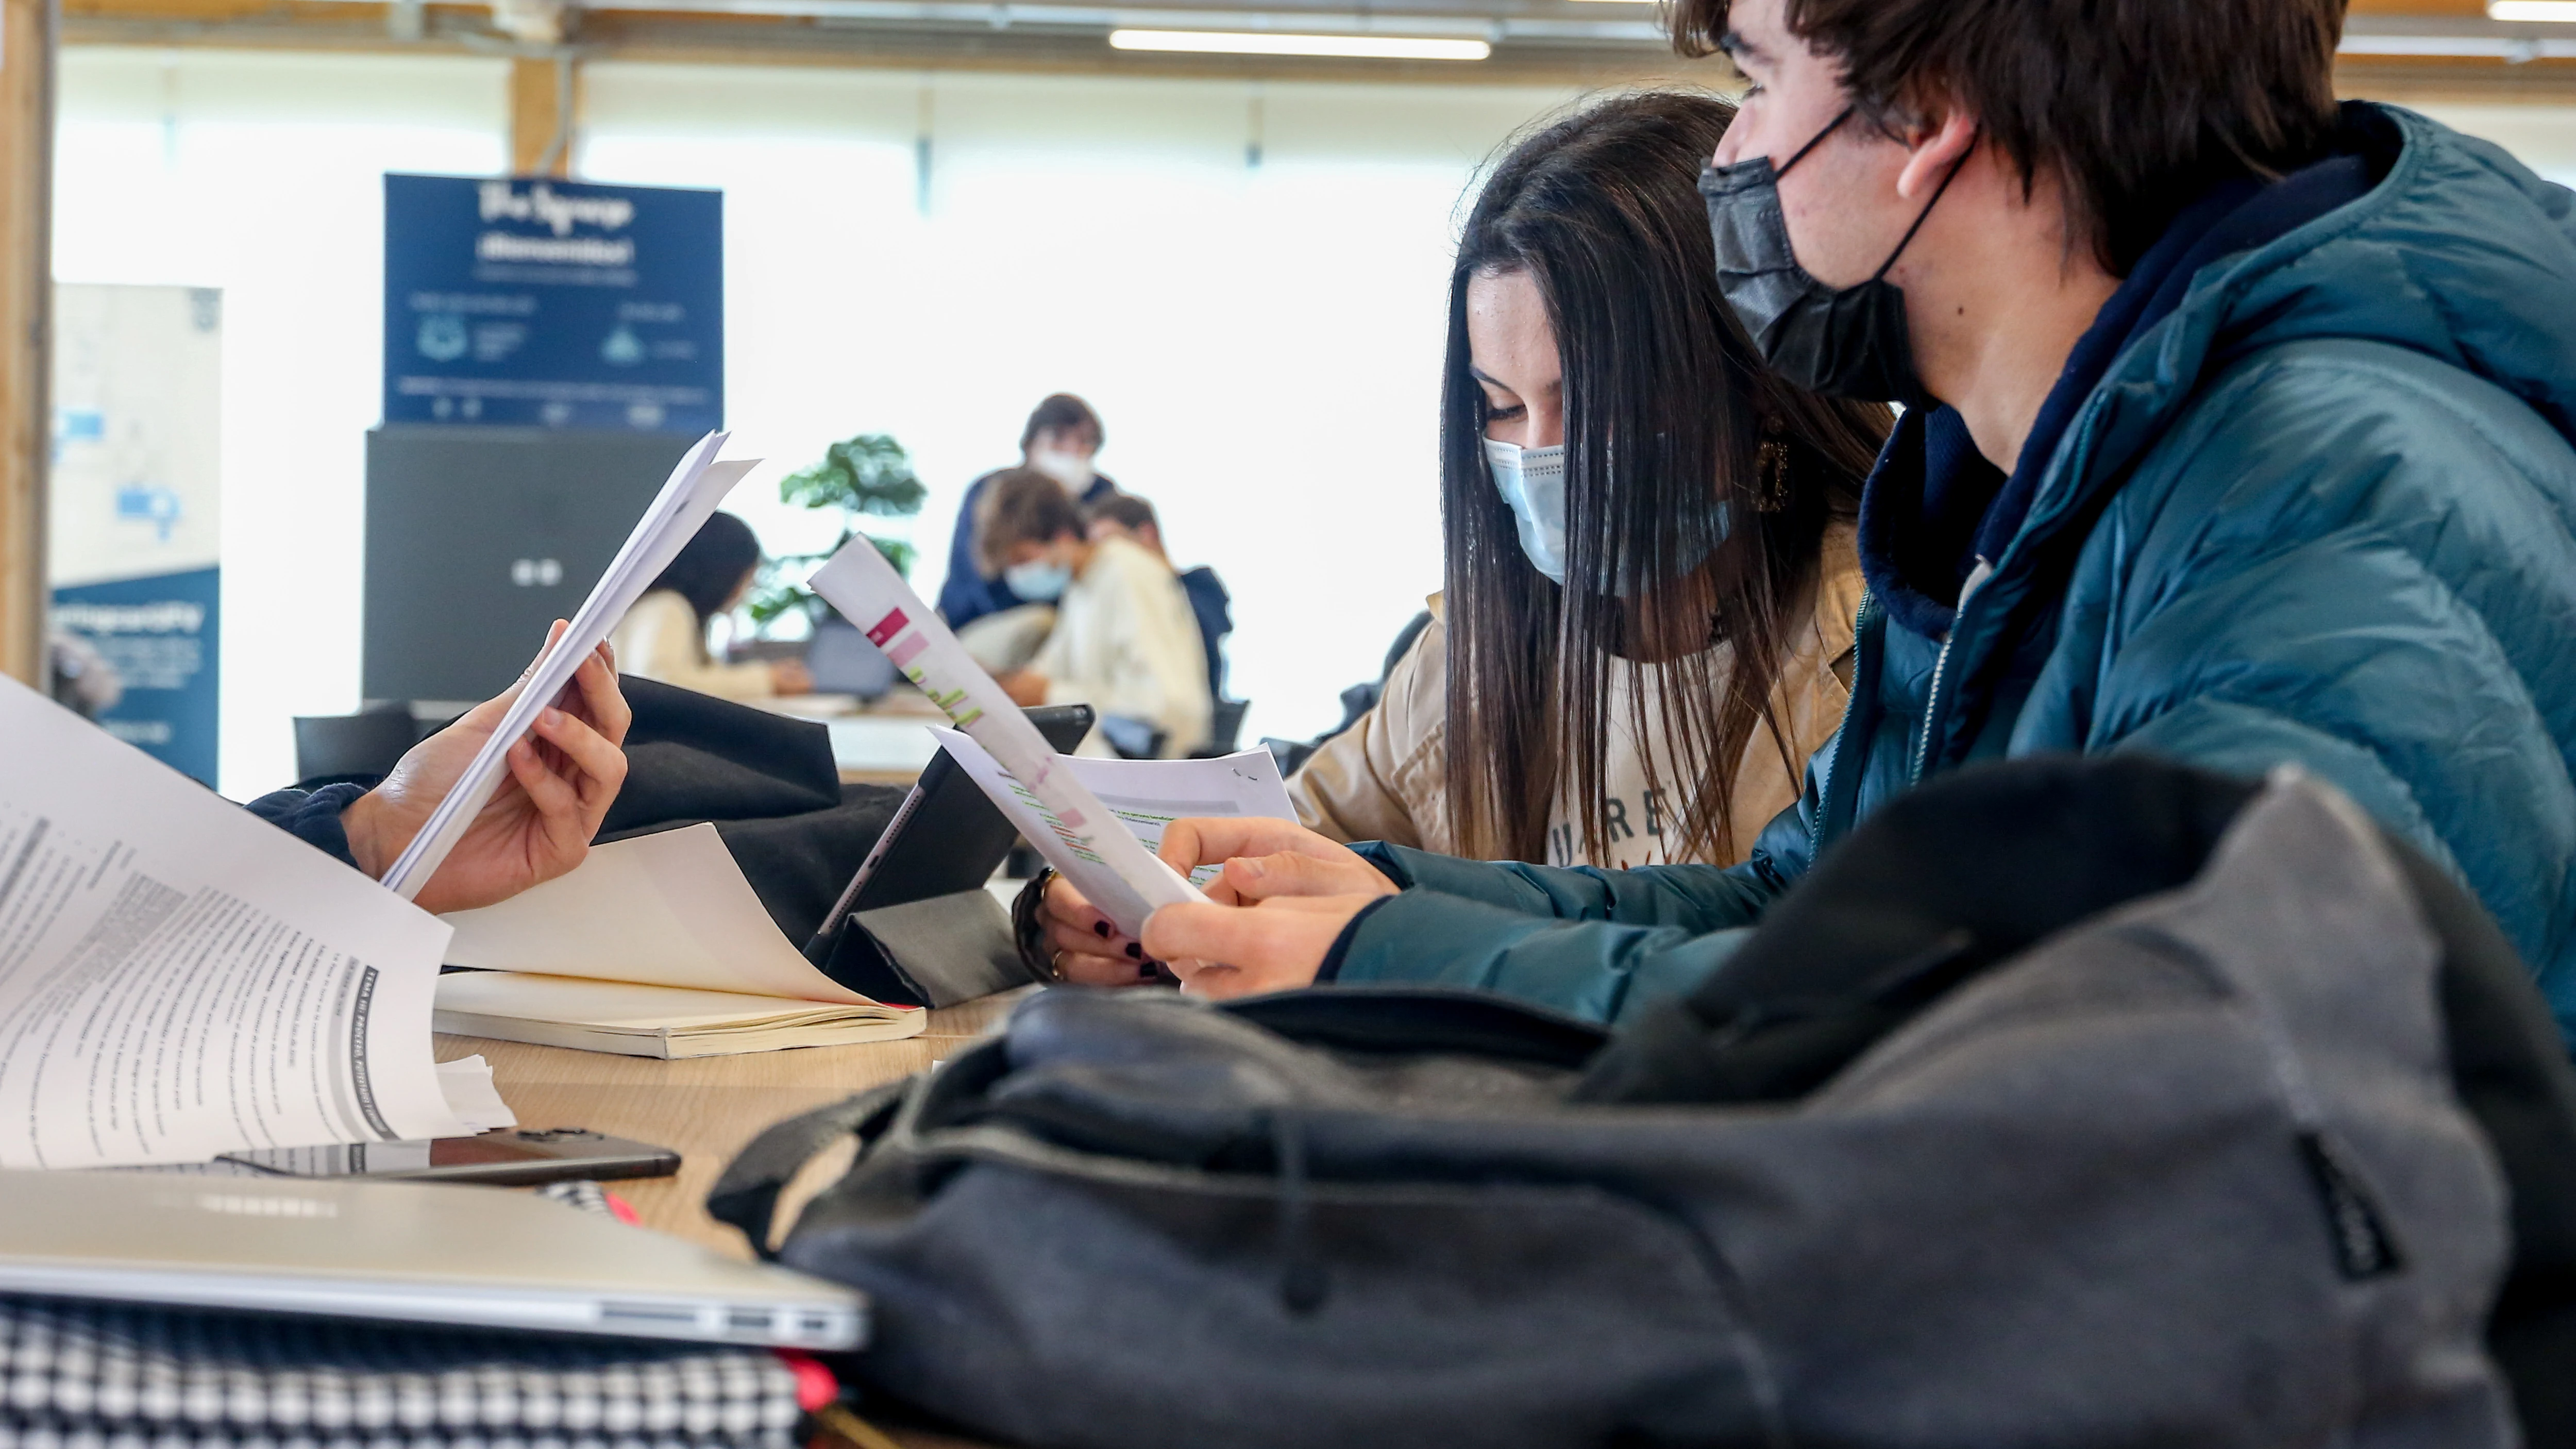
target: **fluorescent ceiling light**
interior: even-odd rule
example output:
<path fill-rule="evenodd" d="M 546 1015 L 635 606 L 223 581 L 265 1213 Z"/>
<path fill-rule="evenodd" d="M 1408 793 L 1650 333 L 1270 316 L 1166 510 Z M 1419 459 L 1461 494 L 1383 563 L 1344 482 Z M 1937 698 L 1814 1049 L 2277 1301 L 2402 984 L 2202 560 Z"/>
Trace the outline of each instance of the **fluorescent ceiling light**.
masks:
<path fill-rule="evenodd" d="M 2576 0 L 2488 0 L 2487 13 L 2491 19 L 2499 21 L 2576 23 Z"/>
<path fill-rule="evenodd" d="M 1478 61 L 1488 58 L 1492 47 L 1482 40 L 1354 35 L 1116 29 L 1109 34 L 1109 46 L 1120 50 L 1266 55 Z"/>

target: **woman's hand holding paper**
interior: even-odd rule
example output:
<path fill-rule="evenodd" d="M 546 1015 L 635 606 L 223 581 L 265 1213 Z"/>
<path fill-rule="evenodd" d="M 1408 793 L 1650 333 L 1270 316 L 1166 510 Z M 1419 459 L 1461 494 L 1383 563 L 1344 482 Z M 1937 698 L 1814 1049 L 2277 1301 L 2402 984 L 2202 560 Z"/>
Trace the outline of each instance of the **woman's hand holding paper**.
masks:
<path fill-rule="evenodd" d="M 1132 986 L 1157 979 L 1157 972 L 1140 944 L 1123 933 L 1069 881 L 1059 876 L 1048 883 L 1039 915 L 1044 928 L 1045 946 L 1057 976 L 1070 984 L 1105 987 Z"/>
<path fill-rule="evenodd" d="M 423 909 L 439 913 L 493 904 L 568 872 L 580 863 L 625 778 L 626 760 L 621 747 L 632 715 L 618 688 L 612 654 L 604 643 L 575 673 L 573 685 L 507 753 L 508 776 L 415 899 Z M 519 683 L 413 748 L 378 787 L 352 804 L 342 817 L 353 857 L 361 869 L 379 878 L 424 826 L 526 685 L 525 672 Z M 559 620 L 547 638 L 550 649 L 567 627 Z"/>

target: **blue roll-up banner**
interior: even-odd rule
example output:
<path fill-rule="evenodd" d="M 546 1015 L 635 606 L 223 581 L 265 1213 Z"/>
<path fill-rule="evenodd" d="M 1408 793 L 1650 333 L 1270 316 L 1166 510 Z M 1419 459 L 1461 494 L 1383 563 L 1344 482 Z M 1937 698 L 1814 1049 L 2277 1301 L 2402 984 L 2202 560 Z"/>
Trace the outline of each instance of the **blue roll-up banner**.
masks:
<path fill-rule="evenodd" d="M 389 423 L 516 425 L 702 433 L 722 426 L 722 199 L 719 191 L 599 185 L 544 178 L 492 179 L 386 174 L 384 419 Z"/>
<path fill-rule="evenodd" d="M 220 291 L 202 288 L 63 284 L 55 289 L 54 437 L 48 540 L 53 634 L 83 645 L 114 674 L 114 689 L 69 692 L 90 708 L 107 693 L 116 697 L 95 714 L 103 728 L 210 786 L 217 780 L 219 702 L 219 519 Z"/>

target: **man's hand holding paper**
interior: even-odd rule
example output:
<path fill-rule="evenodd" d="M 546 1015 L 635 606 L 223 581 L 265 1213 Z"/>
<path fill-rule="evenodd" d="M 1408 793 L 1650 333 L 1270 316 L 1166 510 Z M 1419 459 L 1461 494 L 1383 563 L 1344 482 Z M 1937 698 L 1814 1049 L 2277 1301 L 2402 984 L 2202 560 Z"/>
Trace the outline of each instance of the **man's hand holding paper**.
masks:
<path fill-rule="evenodd" d="M 1284 819 L 1233 817 L 1176 820 L 1163 830 L 1160 858 L 1185 876 L 1205 866 L 1221 865 L 1221 873 L 1202 887 L 1208 902 L 1168 905 L 1154 913 L 1138 943 L 1122 935 L 1066 880 L 1051 882 L 1043 915 L 1049 944 L 1064 979 L 1087 985 L 1125 985 L 1138 981 L 1140 961 L 1167 961 L 1190 993 L 1223 999 L 1311 985 L 1327 953 L 1353 916 L 1375 899 L 1395 892 L 1395 885 L 1349 848 Z"/>
<path fill-rule="evenodd" d="M 579 864 L 625 777 L 626 760 L 621 748 L 632 714 L 617 686 L 613 656 L 604 642 L 577 668 L 572 686 L 534 720 L 531 733 L 506 752 L 508 775 L 419 893 L 417 904 L 434 914 L 491 905 L 566 873 Z M 350 806 L 341 818 L 356 865 L 378 878 L 418 834 L 515 703 L 537 666 L 534 661 L 511 689 L 472 710 L 406 754 L 384 782 Z M 568 625 L 558 620 L 538 657 L 553 649 Z"/>

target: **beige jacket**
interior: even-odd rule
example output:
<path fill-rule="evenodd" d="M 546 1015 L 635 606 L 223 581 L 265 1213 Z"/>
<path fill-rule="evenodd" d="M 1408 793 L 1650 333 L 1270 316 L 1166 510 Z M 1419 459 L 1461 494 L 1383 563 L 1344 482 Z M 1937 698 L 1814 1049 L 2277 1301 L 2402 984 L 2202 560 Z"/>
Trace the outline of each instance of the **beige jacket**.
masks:
<path fill-rule="evenodd" d="M 1163 731 L 1165 757 L 1178 757 L 1207 741 L 1212 708 L 1204 647 L 1184 589 L 1170 567 L 1148 550 L 1120 537 L 1100 540 L 1088 565 L 1057 602 L 1054 626 L 1028 667 L 1048 680 L 1047 704 L 1088 703 L 1101 715 L 1143 719 Z"/>
<path fill-rule="evenodd" d="M 775 691 L 769 665 L 759 662 L 731 664 L 712 661 L 705 646 L 704 629 L 686 598 L 674 589 L 659 589 L 644 594 L 612 631 L 610 638 L 620 672 L 727 699 L 747 700 L 771 697 Z"/>
<path fill-rule="evenodd" d="M 1301 823 L 1339 841 L 1380 840 L 1442 853 L 1456 853 L 1445 810 L 1445 621 L 1438 596 L 1433 597 L 1434 621 L 1389 675 L 1379 703 L 1351 728 L 1321 747 L 1287 783 Z M 1829 531 L 1809 629 L 1801 633 L 1773 694 L 1773 710 L 1790 739 L 1788 770 L 1768 728 L 1757 728 L 1737 771 L 1731 803 L 1735 839 L 1719 865 L 1733 864 L 1748 854 L 1762 827 L 1800 797 L 1806 760 L 1837 730 L 1847 700 L 1853 627 L 1863 589 L 1851 528 L 1846 526 Z M 1653 800 L 1621 799 L 1622 783 L 1644 778 L 1634 747 L 1620 730 L 1624 754 L 1606 763 L 1614 818 L 1638 827 L 1625 836 L 1612 824 L 1614 861 L 1586 860 L 1570 800 L 1559 800 L 1551 816 L 1548 864 L 1666 864 L 1649 832 L 1656 825 Z"/>

